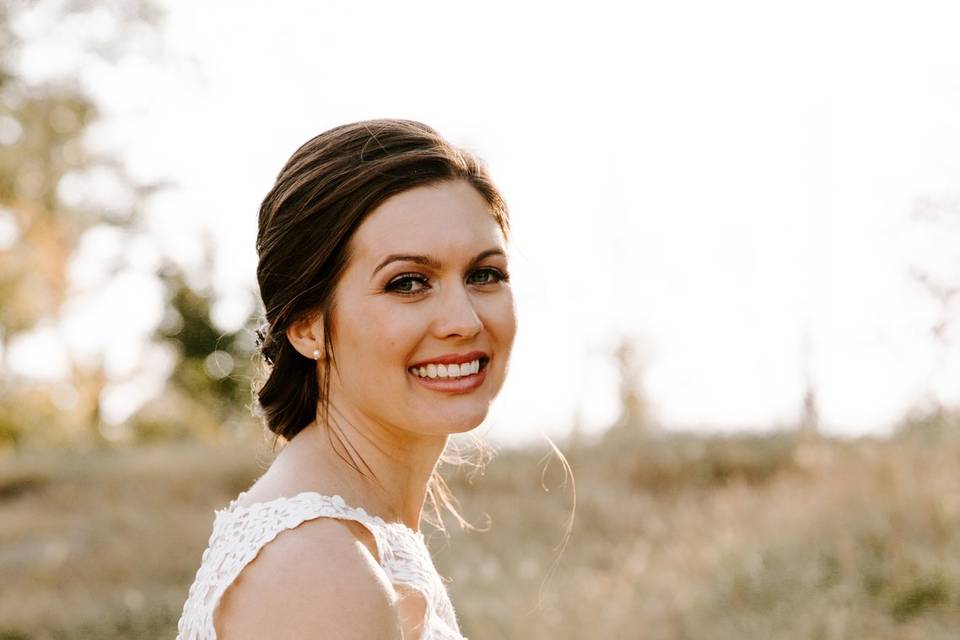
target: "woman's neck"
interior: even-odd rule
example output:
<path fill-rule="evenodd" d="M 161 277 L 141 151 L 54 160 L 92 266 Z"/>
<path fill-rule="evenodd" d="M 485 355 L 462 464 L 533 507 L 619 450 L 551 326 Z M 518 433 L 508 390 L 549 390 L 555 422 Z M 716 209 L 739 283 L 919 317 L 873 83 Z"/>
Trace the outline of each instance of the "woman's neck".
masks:
<path fill-rule="evenodd" d="M 348 504 L 358 507 L 389 522 L 400 522 L 417 532 L 429 481 L 446 441 L 446 437 L 399 442 L 394 438 L 388 439 L 370 431 L 345 427 L 342 421 L 335 421 L 335 427 L 321 426 L 314 422 L 306 427 L 284 446 L 271 468 L 278 467 L 277 472 L 292 483 L 325 493 L 341 495 Z"/>

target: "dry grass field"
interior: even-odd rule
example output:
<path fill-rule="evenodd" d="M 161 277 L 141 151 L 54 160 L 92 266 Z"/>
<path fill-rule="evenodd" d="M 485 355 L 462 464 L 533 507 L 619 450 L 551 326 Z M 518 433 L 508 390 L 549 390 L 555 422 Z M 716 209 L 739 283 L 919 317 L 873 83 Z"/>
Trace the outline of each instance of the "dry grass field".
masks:
<path fill-rule="evenodd" d="M 464 531 L 448 516 L 448 534 L 423 526 L 436 564 L 445 577 L 465 635 L 474 639 L 796 639 L 945 640 L 960 635 L 960 445 L 955 441 L 800 441 L 789 435 L 718 437 L 676 435 L 606 441 L 564 450 L 575 475 L 577 504 L 571 535 L 561 552 L 573 500 L 572 486 L 546 444 L 534 451 L 500 451 L 481 475 L 448 468 L 446 475 L 466 518 L 485 531 Z M 220 508 L 258 477 L 270 458 L 267 447 L 171 443 L 139 448 L 10 456 L 0 461 L 0 640 L 88 638 L 174 638 L 181 607 L 209 537 L 214 508 Z"/>

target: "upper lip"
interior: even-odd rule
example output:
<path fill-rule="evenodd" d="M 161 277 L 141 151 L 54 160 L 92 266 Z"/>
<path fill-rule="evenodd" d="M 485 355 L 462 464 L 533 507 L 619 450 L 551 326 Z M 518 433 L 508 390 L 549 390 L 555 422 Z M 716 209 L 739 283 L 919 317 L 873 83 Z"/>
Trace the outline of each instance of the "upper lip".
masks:
<path fill-rule="evenodd" d="M 414 367 L 424 366 L 428 364 L 460 364 L 470 362 L 482 358 L 488 358 L 487 354 L 482 351 L 473 351 L 465 354 L 459 354 L 453 353 L 440 355 L 421 361 L 409 366 Z"/>

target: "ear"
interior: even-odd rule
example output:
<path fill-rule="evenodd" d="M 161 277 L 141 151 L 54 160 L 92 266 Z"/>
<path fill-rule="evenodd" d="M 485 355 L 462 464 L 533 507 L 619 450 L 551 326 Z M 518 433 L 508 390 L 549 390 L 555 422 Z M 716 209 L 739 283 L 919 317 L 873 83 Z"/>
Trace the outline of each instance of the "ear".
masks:
<path fill-rule="evenodd" d="M 308 316 L 292 323 L 286 330 L 286 336 L 293 347 L 303 356 L 312 360 L 320 360 L 325 357 L 323 317 L 319 314 Z"/>

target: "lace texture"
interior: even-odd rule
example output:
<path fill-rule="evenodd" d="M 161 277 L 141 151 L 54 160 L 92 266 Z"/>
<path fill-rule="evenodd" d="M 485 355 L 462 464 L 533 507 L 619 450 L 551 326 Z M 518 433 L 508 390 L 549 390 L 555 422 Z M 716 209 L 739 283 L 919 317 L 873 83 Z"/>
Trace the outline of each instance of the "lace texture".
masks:
<path fill-rule="evenodd" d="M 260 549 L 284 530 L 294 528 L 305 521 L 319 517 L 330 517 L 358 521 L 370 530 L 375 539 L 381 566 L 392 583 L 409 587 L 422 593 L 426 601 L 426 615 L 419 640 L 467 640 L 460 632 L 455 613 L 445 586 L 433 563 L 421 532 L 415 532 L 402 523 L 389 523 L 361 508 L 351 507 L 338 495 L 329 496 L 307 491 L 292 497 L 285 497 L 244 507 L 237 505 L 244 491 L 223 510 L 215 510 L 213 530 L 194 581 L 189 590 L 178 625 L 177 640 L 216 640 L 213 614 L 223 594 L 245 566 L 255 558 Z"/>

